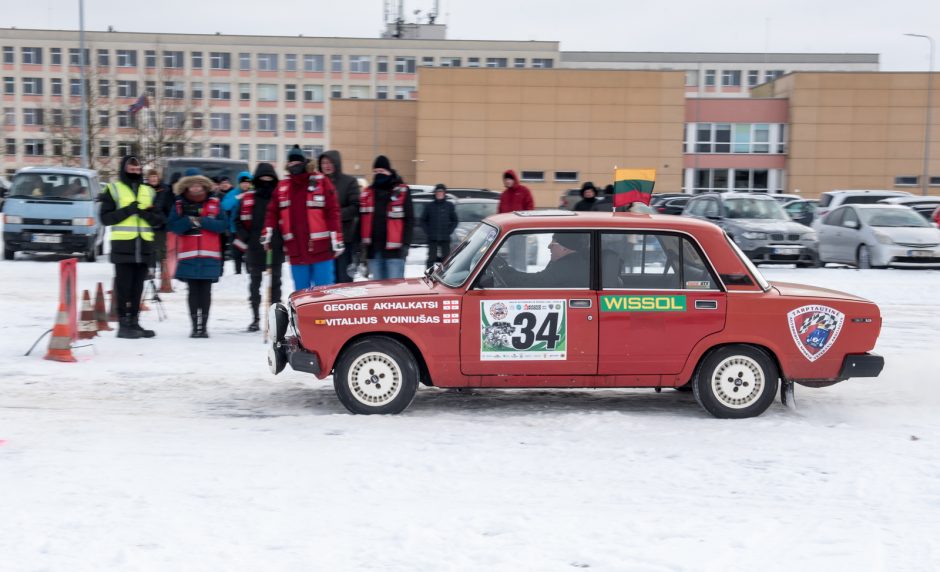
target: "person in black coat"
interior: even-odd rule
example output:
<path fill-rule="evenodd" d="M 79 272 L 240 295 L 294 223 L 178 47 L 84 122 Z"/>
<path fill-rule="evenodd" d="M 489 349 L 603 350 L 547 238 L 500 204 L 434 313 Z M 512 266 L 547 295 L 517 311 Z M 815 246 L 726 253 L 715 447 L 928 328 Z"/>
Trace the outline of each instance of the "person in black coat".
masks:
<path fill-rule="evenodd" d="M 459 223 L 454 204 L 446 198 L 447 187 L 440 183 L 435 186 L 434 193 L 434 200 L 427 205 L 423 212 L 419 221 L 427 236 L 428 252 L 426 267 L 430 267 L 437 262 L 441 262 L 446 259 L 450 252 L 451 236 Z"/>
<path fill-rule="evenodd" d="M 356 178 L 342 172 L 342 160 L 339 151 L 329 150 L 321 154 L 318 159 L 318 170 L 329 178 L 334 186 L 341 211 L 342 230 L 345 247 L 344 251 L 335 259 L 337 283 L 353 282 L 347 268 L 356 263 L 353 258 L 359 248 L 359 207 L 360 187 Z"/>
<path fill-rule="evenodd" d="M 585 233 L 555 233 L 549 247 L 551 259 L 542 271 L 530 273 L 519 271 L 513 268 L 499 255 L 493 257 L 492 267 L 496 286 L 523 288 L 587 288 L 590 282 L 589 267 L 589 235 Z"/>
<path fill-rule="evenodd" d="M 598 191 L 592 182 L 588 181 L 582 185 L 580 192 L 582 198 L 574 207 L 573 211 L 591 211 L 595 209 L 598 201 L 597 197 Z"/>
<path fill-rule="evenodd" d="M 240 205 L 235 226 L 235 247 L 244 251 L 247 269 L 250 276 L 249 289 L 249 298 L 252 314 L 252 321 L 248 328 L 249 333 L 259 331 L 259 309 L 262 298 L 261 289 L 262 277 L 267 265 L 265 249 L 260 240 L 265 227 L 265 217 L 278 181 L 275 169 L 270 163 L 263 162 L 258 164 L 252 178 L 252 194 L 254 203 L 249 211 L 250 220 L 242 220 L 242 214 L 246 214 L 247 209 L 244 194 L 239 200 Z M 271 259 L 271 303 L 279 302 L 281 298 L 281 280 L 284 257 L 283 240 L 278 225 L 274 225 L 270 251 Z"/>

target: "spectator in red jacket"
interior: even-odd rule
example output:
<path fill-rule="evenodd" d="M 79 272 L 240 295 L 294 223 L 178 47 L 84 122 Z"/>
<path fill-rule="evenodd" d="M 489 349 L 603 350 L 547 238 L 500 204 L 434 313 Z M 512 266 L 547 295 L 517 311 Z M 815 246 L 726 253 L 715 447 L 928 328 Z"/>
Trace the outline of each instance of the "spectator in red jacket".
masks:
<path fill-rule="evenodd" d="M 504 213 L 522 210 L 534 210 L 534 203 L 532 195 L 528 188 L 520 184 L 517 176 L 513 170 L 508 170 L 503 173 L 503 181 L 505 188 L 500 197 L 499 209 L 499 213 Z"/>

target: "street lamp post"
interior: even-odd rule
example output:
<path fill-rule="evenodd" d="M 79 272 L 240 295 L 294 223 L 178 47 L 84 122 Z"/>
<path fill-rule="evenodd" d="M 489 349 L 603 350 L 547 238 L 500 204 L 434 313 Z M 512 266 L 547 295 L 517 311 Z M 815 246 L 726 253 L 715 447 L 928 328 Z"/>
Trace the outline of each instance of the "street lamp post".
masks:
<path fill-rule="evenodd" d="M 923 168 L 922 195 L 928 195 L 929 179 L 930 139 L 932 116 L 932 83 L 934 59 L 934 50 L 935 46 L 933 38 L 928 35 L 910 33 L 906 33 L 905 36 L 924 38 L 928 40 L 930 45 L 930 49 L 928 75 L 925 134 L 924 149 Z"/>

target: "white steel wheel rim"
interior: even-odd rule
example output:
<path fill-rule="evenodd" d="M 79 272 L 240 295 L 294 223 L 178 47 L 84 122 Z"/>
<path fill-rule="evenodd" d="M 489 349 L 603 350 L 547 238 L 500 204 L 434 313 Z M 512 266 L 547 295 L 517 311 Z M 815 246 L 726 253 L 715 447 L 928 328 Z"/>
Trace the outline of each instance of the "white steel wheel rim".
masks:
<path fill-rule="evenodd" d="M 396 361 L 387 354 L 378 352 L 368 352 L 355 359 L 351 365 L 347 377 L 347 384 L 354 398 L 362 404 L 375 407 L 384 405 L 390 402 L 400 393 L 402 386 L 402 370 Z"/>
<path fill-rule="evenodd" d="M 750 406 L 756 402 L 762 394 L 766 385 L 766 379 L 762 368 L 758 362 L 747 356 L 737 355 L 722 360 L 715 369 L 711 381 L 713 393 L 722 405 L 734 409 L 742 409 Z"/>

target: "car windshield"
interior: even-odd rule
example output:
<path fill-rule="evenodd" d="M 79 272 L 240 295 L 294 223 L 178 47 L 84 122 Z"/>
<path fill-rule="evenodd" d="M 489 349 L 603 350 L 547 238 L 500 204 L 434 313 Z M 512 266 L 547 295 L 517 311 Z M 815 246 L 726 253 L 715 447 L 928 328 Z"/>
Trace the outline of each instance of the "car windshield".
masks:
<path fill-rule="evenodd" d="M 88 177 L 83 176 L 58 173 L 24 173 L 15 175 L 10 193 L 10 197 L 26 197 L 42 199 L 77 201 L 88 201 L 93 199 L 90 189 Z"/>
<path fill-rule="evenodd" d="M 455 249 L 444 263 L 438 276 L 443 283 L 452 287 L 456 287 L 462 284 L 474 270 L 487 251 L 498 236 L 498 230 L 489 224 L 483 223 L 476 227 L 459 246 Z"/>
<path fill-rule="evenodd" d="M 751 274 L 757 281 L 760 287 L 765 291 L 769 290 L 770 284 L 760 272 L 754 263 L 750 259 L 731 238 L 726 232 L 724 235 L 727 242 L 731 247 L 741 261 Z"/>
<path fill-rule="evenodd" d="M 859 209 L 860 217 L 863 222 L 873 227 L 925 227 L 929 226 L 927 222 L 914 211 L 906 208 L 872 208 L 868 209 Z"/>
<path fill-rule="evenodd" d="M 498 201 L 475 203 L 458 203 L 455 208 L 459 222 L 478 222 L 489 216 L 496 214 L 498 206 Z"/>
<path fill-rule="evenodd" d="M 744 198 L 731 198 L 724 201 L 728 218 L 751 219 L 789 220 L 789 216 L 785 212 L 777 201 L 770 199 Z"/>

